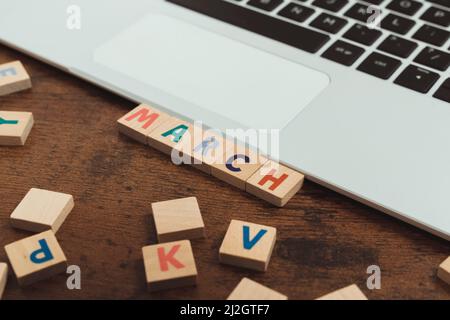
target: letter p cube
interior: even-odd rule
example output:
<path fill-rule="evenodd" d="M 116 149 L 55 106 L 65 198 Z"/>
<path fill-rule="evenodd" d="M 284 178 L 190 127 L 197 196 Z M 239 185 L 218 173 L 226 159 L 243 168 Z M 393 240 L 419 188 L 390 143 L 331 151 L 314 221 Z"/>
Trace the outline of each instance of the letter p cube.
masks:
<path fill-rule="evenodd" d="M 151 291 L 157 291 L 171 288 L 196 285 L 197 279 L 197 271 L 193 254 L 190 241 L 189 240 L 179 241 L 147 246 L 142 248 L 145 269 L 148 288 Z"/>
<path fill-rule="evenodd" d="M 65 272 L 67 267 L 67 260 L 53 232 L 50 230 L 12 243 L 5 246 L 5 250 L 10 261 L 13 270 L 17 277 L 20 286 L 28 285 L 37 281 L 45 279 L 57 274 Z"/>

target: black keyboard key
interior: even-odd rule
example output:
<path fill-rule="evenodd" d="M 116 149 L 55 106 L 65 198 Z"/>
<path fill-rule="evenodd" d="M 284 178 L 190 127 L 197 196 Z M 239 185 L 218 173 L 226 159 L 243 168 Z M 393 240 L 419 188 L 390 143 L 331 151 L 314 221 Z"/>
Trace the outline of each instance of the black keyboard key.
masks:
<path fill-rule="evenodd" d="M 421 17 L 423 20 L 436 24 L 446 27 L 450 26 L 450 11 L 445 10 L 436 8 L 434 7 L 430 7 Z"/>
<path fill-rule="evenodd" d="M 434 3 L 450 8 L 450 1 L 448 0 L 427 0 L 430 2 Z"/>
<path fill-rule="evenodd" d="M 361 64 L 357 69 L 361 71 L 380 78 L 383 79 L 389 79 L 392 75 L 399 67 L 401 65 L 401 61 L 375 52 L 369 55 Z"/>
<path fill-rule="evenodd" d="M 450 54 L 430 47 L 428 47 L 423 49 L 415 59 L 414 61 L 423 65 L 442 71 L 446 71 L 450 65 Z"/>
<path fill-rule="evenodd" d="M 300 22 L 304 21 L 308 18 L 315 12 L 313 9 L 309 8 L 293 3 L 290 3 L 282 9 L 278 14 L 281 16 Z"/>
<path fill-rule="evenodd" d="M 348 0 L 315 0 L 312 4 L 315 6 L 325 9 L 330 11 L 337 12 L 343 8 L 348 2 Z"/>
<path fill-rule="evenodd" d="M 366 2 L 373 4 L 378 5 L 385 1 L 386 0 L 363 0 Z"/>
<path fill-rule="evenodd" d="M 441 100 L 448 102 L 450 102 L 450 78 L 449 78 L 444 81 L 444 82 L 436 92 L 433 96 L 434 97 Z"/>
<path fill-rule="evenodd" d="M 416 23 L 412 20 L 398 16 L 393 14 L 390 14 L 384 18 L 381 22 L 381 27 L 388 30 L 401 34 L 406 34 L 415 24 Z"/>
<path fill-rule="evenodd" d="M 336 33 L 340 31 L 347 23 L 348 22 L 344 19 L 332 16 L 328 14 L 322 13 L 315 19 L 314 20 L 310 25 L 321 30 L 332 33 Z"/>
<path fill-rule="evenodd" d="M 323 57 L 347 66 L 350 66 L 364 53 L 364 49 L 361 48 L 340 40 L 338 40 L 329 48 L 322 54 L 322 58 Z"/>
<path fill-rule="evenodd" d="M 283 0 L 250 0 L 248 3 L 248 5 L 264 10 L 268 11 L 272 11 L 282 3 L 283 3 Z"/>
<path fill-rule="evenodd" d="M 371 45 L 381 36 L 382 32 L 378 30 L 369 28 L 363 25 L 359 24 L 354 24 L 343 36 L 343 37 L 362 44 L 367 45 Z"/>
<path fill-rule="evenodd" d="M 374 13 L 370 11 L 368 6 L 359 3 L 355 3 L 345 14 L 345 16 L 358 20 L 362 22 L 367 23 L 369 22 L 369 18 L 371 18 Z"/>
<path fill-rule="evenodd" d="M 427 93 L 431 88 L 435 84 L 439 78 L 438 74 L 422 68 L 413 65 L 409 65 L 399 76 L 395 81 L 395 83 L 404 87 L 423 93 Z"/>
<path fill-rule="evenodd" d="M 279 19 L 268 15 L 259 13 L 253 10 L 249 10 L 245 7 L 236 5 L 222 0 L 166 0 L 170 2 L 177 4 L 195 11 L 242 28 L 281 42 L 305 51 L 312 53 L 316 52 L 330 40 L 329 36 Z"/>
<path fill-rule="evenodd" d="M 413 15 L 422 7 L 422 3 L 412 0 L 394 0 L 386 7 L 389 9 L 403 14 L 412 16 Z"/>
<path fill-rule="evenodd" d="M 398 56 L 402 58 L 406 58 L 418 47 L 417 43 L 398 37 L 394 35 L 390 35 L 379 45 L 378 49 L 391 54 Z"/>
<path fill-rule="evenodd" d="M 449 32 L 445 30 L 433 27 L 429 25 L 424 25 L 414 34 L 413 38 L 429 43 L 436 46 L 442 46 L 448 39 L 450 35 L 450 32 Z"/>

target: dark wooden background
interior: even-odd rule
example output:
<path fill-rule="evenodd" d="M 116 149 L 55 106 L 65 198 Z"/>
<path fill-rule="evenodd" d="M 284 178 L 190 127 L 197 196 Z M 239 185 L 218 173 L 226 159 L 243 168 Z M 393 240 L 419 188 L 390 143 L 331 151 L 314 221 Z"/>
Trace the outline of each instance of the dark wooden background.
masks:
<path fill-rule="evenodd" d="M 115 122 L 135 104 L 0 45 L 0 64 L 14 60 L 21 60 L 32 77 L 33 89 L 0 98 L 0 110 L 33 111 L 35 124 L 25 147 L 0 147 L 0 247 L 31 234 L 13 229 L 9 223 L 9 216 L 31 186 L 73 194 L 76 206 L 56 235 L 71 264 L 80 265 L 82 272 L 82 290 L 66 289 L 66 274 L 23 288 L 18 287 L 15 276 L 10 274 L 4 299 L 137 299 L 158 298 L 181 299 L 225 299 L 243 276 L 249 277 L 287 295 L 292 299 L 312 299 L 352 283 L 357 283 L 370 299 L 450 299 L 450 286 L 436 278 L 437 267 L 450 253 L 449 243 L 310 182 L 281 210 L 189 167 L 177 167 L 171 163 L 169 157 L 118 134 Z M 188 196 L 197 196 L 206 226 L 207 238 L 192 241 L 199 274 L 198 286 L 155 293 L 147 293 L 141 251 L 142 246 L 156 243 L 155 229 L 151 215 L 150 203 Z M 267 273 L 260 273 L 218 264 L 218 250 L 229 223 L 232 218 L 273 226 L 278 229 L 278 239 Z M 380 265 L 382 273 L 382 289 L 370 291 L 366 287 L 366 268 L 372 264 Z M 8 261 L 5 252 L 0 249 L 0 261 Z"/>

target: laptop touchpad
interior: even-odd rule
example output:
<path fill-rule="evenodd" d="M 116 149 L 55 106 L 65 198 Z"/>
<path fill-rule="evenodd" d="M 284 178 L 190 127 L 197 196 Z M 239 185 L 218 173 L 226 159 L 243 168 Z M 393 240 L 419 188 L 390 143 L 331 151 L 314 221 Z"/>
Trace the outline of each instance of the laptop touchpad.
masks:
<path fill-rule="evenodd" d="M 329 84 L 328 76 L 322 73 L 193 25 L 161 14 L 150 14 L 95 50 L 94 59 L 98 63 L 198 106 L 252 128 L 283 128 Z"/>

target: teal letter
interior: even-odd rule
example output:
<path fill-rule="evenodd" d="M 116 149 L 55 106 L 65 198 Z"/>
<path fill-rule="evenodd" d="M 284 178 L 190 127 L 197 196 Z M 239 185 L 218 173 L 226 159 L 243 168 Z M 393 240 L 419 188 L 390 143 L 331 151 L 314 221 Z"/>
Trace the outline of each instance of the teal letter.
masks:
<path fill-rule="evenodd" d="M 256 243 L 266 234 L 267 230 L 263 229 L 261 229 L 255 237 L 251 240 L 250 239 L 250 230 L 249 226 L 243 226 L 243 243 L 244 249 L 251 250 Z"/>
<path fill-rule="evenodd" d="M 174 137 L 173 142 L 178 143 L 181 139 L 185 133 L 188 129 L 189 128 L 185 125 L 180 125 L 162 134 L 163 137 L 168 137 L 166 136 L 173 135 Z"/>
<path fill-rule="evenodd" d="M 51 252 L 45 239 L 43 239 L 38 241 L 41 247 L 41 248 L 31 253 L 30 258 L 30 259 L 33 263 L 38 264 L 44 263 L 53 259 L 53 256 Z M 40 257 L 37 256 L 41 255 L 40 256 Z"/>

